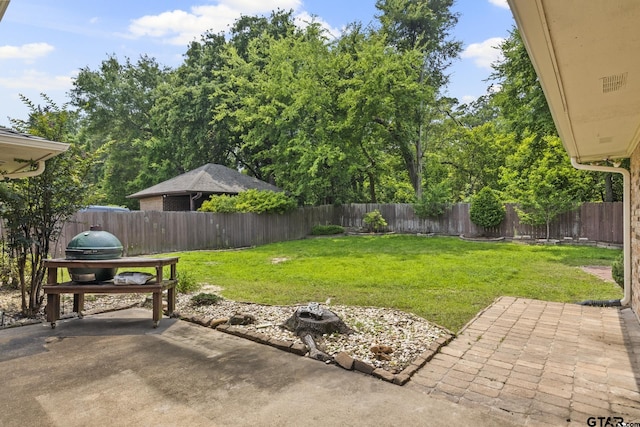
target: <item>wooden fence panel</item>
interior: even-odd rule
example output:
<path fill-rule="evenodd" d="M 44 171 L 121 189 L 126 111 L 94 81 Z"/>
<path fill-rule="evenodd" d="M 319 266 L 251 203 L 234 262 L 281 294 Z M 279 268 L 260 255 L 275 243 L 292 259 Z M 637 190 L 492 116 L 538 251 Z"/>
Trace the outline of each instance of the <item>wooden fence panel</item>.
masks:
<path fill-rule="evenodd" d="M 66 244 L 76 235 L 87 230 L 93 225 L 99 225 L 119 238 L 123 245 L 126 256 L 183 251 L 247 247 L 303 238 L 308 235 L 314 225 L 336 224 L 351 228 L 364 228 L 363 219 L 366 213 L 378 209 L 387 221 L 390 230 L 400 233 L 432 233 L 444 235 L 454 235 L 477 236 L 483 233 L 487 236 L 513 238 L 528 236 L 534 239 L 546 237 L 546 226 L 533 227 L 520 223 L 517 213 L 513 205 L 507 205 L 506 216 L 501 226 L 482 231 L 472 223 L 469 216 L 470 204 L 461 203 L 452 206 L 442 217 L 434 219 L 421 219 L 417 217 L 411 204 L 353 204 L 338 206 L 331 205 L 301 208 L 283 215 L 232 214 L 220 214 L 196 212 L 167 212 L 145 211 L 119 212 L 78 212 L 65 226 L 59 240 L 52 245 L 52 257 L 63 257 Z M 576 210 L 561 215 L 551 224 L 551 238 L 562 239 L 568 237 L 613 244 L 623 244 L 622 202 L 610 203 L 586 203 Z M 0 220 L 0 233 L 4 233 L 3 225 Z"/>

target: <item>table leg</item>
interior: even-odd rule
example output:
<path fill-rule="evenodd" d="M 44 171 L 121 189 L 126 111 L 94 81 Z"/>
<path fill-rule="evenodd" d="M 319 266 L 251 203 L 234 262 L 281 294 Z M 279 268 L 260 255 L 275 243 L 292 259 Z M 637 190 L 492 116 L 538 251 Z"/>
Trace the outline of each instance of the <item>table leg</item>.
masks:
<path fill-rule="evenodd" d="M 84 293 L 79 293 L 81 294 L 74 294 L 73 311 L 78 314 L 78 318 L 83 318 L 83 314 L 82 313 L 84 309 Z"/>
<path fill-rule="evenodd" d="M 58 320 L 60 311 L 60 294 L 47 294 L 47 305 L 46 309 L 47 313 L 47 321 L 49 321 L 52 329 L 56 327 L 56 321 Z"/>
<path fill-rule="evenodd" d="M 175 310 L 176 304 L 176 290 L 175 286 L 172 286 L 167 289 L 167 311 L 169 316 L 172 316 Z"/>
<path fill-rule="evenodd" d="M 153 295 L 153 316 L 154 328 L 157 327 L 162 316 L 162 291 L 158 291 L 160 292 L 154 292 Z"/>

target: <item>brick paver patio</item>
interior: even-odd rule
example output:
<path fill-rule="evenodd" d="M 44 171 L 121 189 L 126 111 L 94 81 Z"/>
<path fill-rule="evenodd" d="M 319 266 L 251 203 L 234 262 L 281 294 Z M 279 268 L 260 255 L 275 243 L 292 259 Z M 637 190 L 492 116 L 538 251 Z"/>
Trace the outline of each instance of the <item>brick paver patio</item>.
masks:
<path fill-rule="evenodd" d="M 502 297 L 469 323 L 457 337 L 412 377 L 406 386 L 419 389 L 430 395 L 485 409 L 531 426 L 606 425 L 607 420 L 614 426 L 618 420 L 609 417 L 621 417 L 626 422 L 640 422 L 640 323 L 630 309 L 592 307 L 507 297 Z"/>

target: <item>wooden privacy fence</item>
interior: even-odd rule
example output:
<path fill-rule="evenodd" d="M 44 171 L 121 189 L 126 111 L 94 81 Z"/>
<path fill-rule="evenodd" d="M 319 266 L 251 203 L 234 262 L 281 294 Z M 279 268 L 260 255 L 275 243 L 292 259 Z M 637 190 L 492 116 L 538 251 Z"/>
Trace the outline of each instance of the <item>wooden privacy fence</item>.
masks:
<path fill-rule="evenodd" d="M 282 241 L 304 238 L 315 224 L 333 223 L 333 206 L 321 206 L 312 208 L 302 208 L 287 214 L 280 215 L 276 214 L 261 215 L 255 214 L 220 214 L 197 212 L 169 212 L 147 211 L 117 212 L 78 212 L 65 227 L 52 255 L 56 257 L 63 257 L 66 244 L 77 234 L 87 230 L 93 225 L 100 225 L 103 229 L 115 235 L 121 241 L 126 256 L 193 250 L 217 249 L 246 247 Z"/>
<path fill-rule="evenodd" d="M 378 209 L 389 224 L 389 230 L 401 233 L 431 233 L 447 235 L 462 235 L 473 237 L 483 234 L 490 237 L 501 237 L 510 238 L 528 236 L 534 239 L 546 238 L 546 226 L 531 226 L 520 223 L 518 216 L 513 204 L 506 204 L 506 219 L 497 227 L 485 230 L 470 222 L 470 203 L 460 203 L 452 206 L 442 217 L 434 219 L 421 219 L 416 216 L 411 204 L 353 204 L 337 207 L 337 223 L 346 227 L 364 227 L 363 217 L 368 212 Z M 615 244 L 623 244 L 623 202 L 613 203 L 585 203 L 575 210 L 561 215 L 551 223 L 550 237 L 556 239 L 572 238 L 577 240 L 581 238 L 592 241 Z"/>
<path fill-rule="evenodd" d="M 352 228 L 364 227 L 363 218 L 366 213 L 378 209 L 388 223 L 388 230 L 400 233 L 433 233 L 443 235 L 462 235 L 473 237 L 483 232 L 469 220 L 470 205 L 462 203 L 453 205 L 446 214 L 436 219 L 418 219 L 411 204 L 353 204 L 338 206 L 325 206 L 301 208 L 283 215 L 231 214 L 220 214 L 196 212 L 168 212 L 146 211 L 118 212 L 79 212 L 65 226 L 58 242 L 54 244 L 52 256 L 63 257 L 67 243 L 76 235 L 87 230 L 93 225 L 101 225 L 103 229 L 115 235 L 122 242 L 126 256 L 182 251 L 247 247 L 282 241 L 300 239 L 308 235 L 314 225 L 336 224 Z M 567 237 L 618 245 L 623 243 L 622 202 L 610 203 L 585 203 L 577 210 L 561 215 L 551 224 L 551 237 L 562 240 Z M 532 227 L 520 223 L 513 205 L 507 205 L 507 216 L 499 227 L 484 231 L 486 236 L 512 238 L 528 236 L 534 239 L 546 237 L 546 226 Z"/>

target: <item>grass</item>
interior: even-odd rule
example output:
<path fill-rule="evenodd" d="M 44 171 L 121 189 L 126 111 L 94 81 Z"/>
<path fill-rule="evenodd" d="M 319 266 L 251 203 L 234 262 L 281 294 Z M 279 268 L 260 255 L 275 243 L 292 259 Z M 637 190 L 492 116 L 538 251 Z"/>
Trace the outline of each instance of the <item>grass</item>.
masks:
<path fill-rule="evenodd" d="M 457 238 L 441 237 L 430 238 L 402 235 L 357 236 L 311 239 L 277 243 L 244 250 L 226 251 L 197 251 L 170 254 L 180 257 L 178 271 L 185 270 L 198 282 L 222 286 L 222 296 L 233 300 L 269 304 L 286 305 L 331 299 L 333 304 L 387 307 L 414 313 L 455 332 L 499 296 L 512 296 L 562 302 L 576 302 L 588 299 L 611 299 L 623 297 L 619 285 L 604 282 L 577 268 L 583 265 L 610 265 L 620 251 L 593 247 L 571 246 L 533 246 L 510 243 L 488 243 L 463 241 Z"/>

